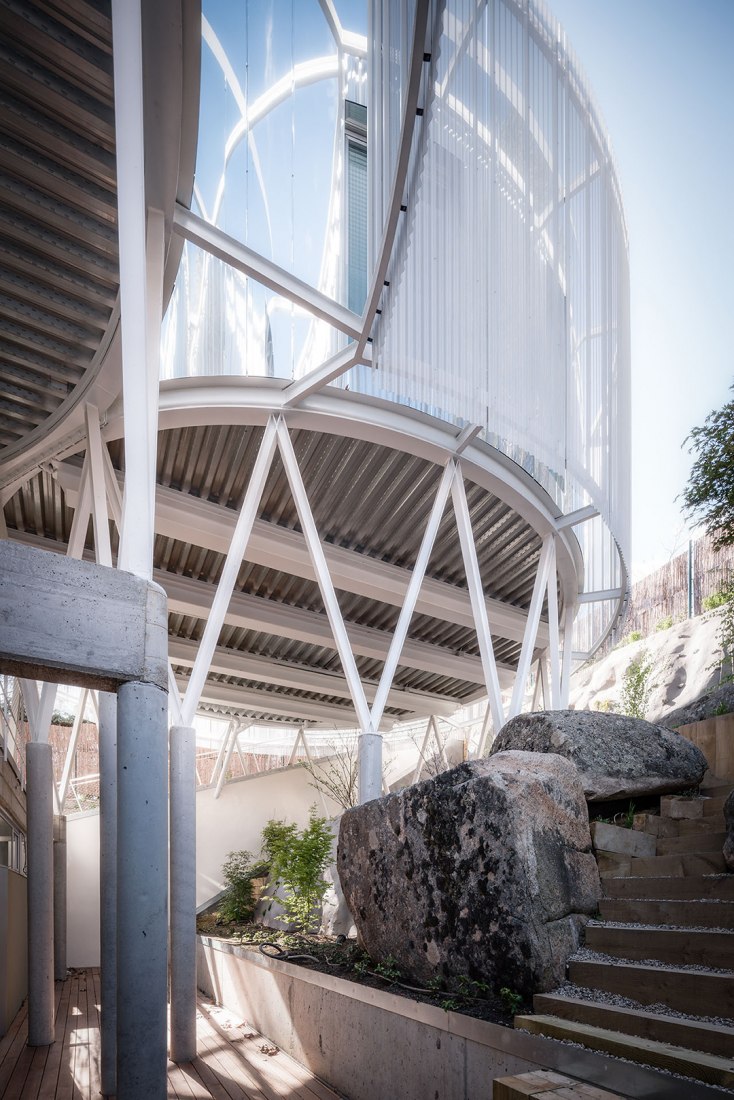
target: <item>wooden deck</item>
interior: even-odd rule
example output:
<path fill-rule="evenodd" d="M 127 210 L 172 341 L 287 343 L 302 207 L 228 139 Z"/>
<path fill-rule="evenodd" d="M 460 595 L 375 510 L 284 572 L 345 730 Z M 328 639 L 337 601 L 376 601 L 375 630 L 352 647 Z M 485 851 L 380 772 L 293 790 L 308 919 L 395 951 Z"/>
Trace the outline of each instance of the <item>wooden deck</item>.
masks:
<path fill-rule="evenodd" d="M 197 1028 L 199 1057 L 191 1063 L 168 1066 L 168 1098 L 176 1100 L 339 1100 L 338 1095 L 313 1076 L 309 1071 L 223 1009 L 201 996 L 197 1004 Z M 26 1007 L 22 1007 L 7 1034 L 0 1041 L 0 1096 L 5 1100 L 98 1100 L 100 1093 L 99 1066 L 99 970 L 75 971 L 64 983 L 56 983 L 56 1039 L 51 1047 L 31 1048 L 26 1045 L 27 1026 Z"/>

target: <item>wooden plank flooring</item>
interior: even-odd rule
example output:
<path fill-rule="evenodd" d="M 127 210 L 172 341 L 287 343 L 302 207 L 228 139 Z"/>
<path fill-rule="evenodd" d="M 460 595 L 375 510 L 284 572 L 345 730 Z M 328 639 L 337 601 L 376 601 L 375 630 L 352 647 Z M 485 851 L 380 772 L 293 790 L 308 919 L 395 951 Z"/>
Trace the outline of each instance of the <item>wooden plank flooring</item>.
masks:
<path fill-rule="evenodd" d="M 168 1066 L 168 1100 L 339 1100 L 338 1095 L 316 1078 L 309 1071 L 229 1013 L 201 996 L 197 1004 L 197 1031 L 199 1055 L 192 1063 Z M 26 1045 L 27 1017 L 25 1003 L 0 1043 L 0 1096 L 5 1100 L 98 1100 L 100 1093 L 99 972 L 95 970 L 73 971 L 65 982 L 56 984 L 56 1017 L 55 1042 L 51 1047 L 31 1048 Z"/>

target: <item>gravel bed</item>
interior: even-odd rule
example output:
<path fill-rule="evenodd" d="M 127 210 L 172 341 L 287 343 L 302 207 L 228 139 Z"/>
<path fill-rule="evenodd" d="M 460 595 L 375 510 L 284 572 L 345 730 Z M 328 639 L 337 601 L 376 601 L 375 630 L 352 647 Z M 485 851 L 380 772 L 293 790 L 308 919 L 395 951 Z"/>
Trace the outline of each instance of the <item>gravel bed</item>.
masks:
<path fill-rule="evenodd" d="M 630 959 L 619 956 L 614 956 L 593 950 L 583 946 L 575 952 L 570 961 L 590 961 L 617 964 L 621 963 L 629 965 L 644 966 L 670 970 L 671 969 L 702 973 L 709 973 L 733 976 L 734 972 L 731 968 L 720 968 L 695 964 L 673 964 L 664 962 L 658 959 Z"/>
<path fill-rule="evenodd" d="M 644 1004 L 622 995 L 580 986 L 566 980 L 553 994 L 587 1001 L 591 1001 L 613 1007 L 625 1008 L 643 1011 L 689 1021 L 705 1023 L 720 1027 L 734 1028 L 734 1018 L 698 1015 L 691 1013 L 685 1013 L 674 1009 L 663 1003 Z"/>
<path fill-rule="evenodd" d="M 666 924 L 657 923 L 653 924 L 637 922 L 602 920 L 604 919 L 590 919 L 587 923 L 587 927 L 629 928 L 638 930 L 653 931 L 657 930 L 712 933 L 713 932 L 727 932 L 734 935 L 734 931 L 731 927 L 721 926 L 701 926 Z"/>

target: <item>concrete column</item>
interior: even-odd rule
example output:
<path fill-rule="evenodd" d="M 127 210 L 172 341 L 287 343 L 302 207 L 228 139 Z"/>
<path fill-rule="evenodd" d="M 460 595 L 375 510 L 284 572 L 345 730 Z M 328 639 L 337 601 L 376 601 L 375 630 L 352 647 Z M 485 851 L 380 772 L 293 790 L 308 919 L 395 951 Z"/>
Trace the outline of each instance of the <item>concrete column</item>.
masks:
<path fill-rule="evenodd" d="M 100 1024 L 101 1036 L 101 1092 L 106 1098 L 116 1094 L 117 967 L 117 698 L 113 693 L 99 692 L 100 832 L 100 934 L 101 956 Z"/>
<path fill-rule="evenodd" d="M 56 981 L 65 981 L 67 969 L 66 955 L 67 937 L 67 862 L 66 815 L 55 815 L 54 820 L 53 843 L 54 886 L 54 977 Z"/>
<path fill-rule="evenodd" d="M 26 745 L 27 786 L 28 932 L 28 1046 L 49 1046 L 54 1040 L 54 927 L 53 904 L 54 877 L 53 864 L 53 779 L 51 746 L 46 743 L 32 742 Z"/>
<path fill-rule="evenodd" d="M 168 844 L 167 693 L 154 685 L 130 681 L 118 689 L 117 729 L 118 816 L 117 851 L 117 1100 L 167 1100 L 167 926 Z"/>
<path fill-rule="evenodd" d="M 358 748 L 359 792 L 359 805 L 382 796 L 382 736 L 378 733 L 363 733 L 359 735 Z"/>
<path fill-rule="evenodd" d="M 171 893 L 170 936 L 170 998 L 171 1002 L 170 1041 L 170 1059 L 175 1062 L 187 1062 L 196 1057 L 196 878 L 195 731 L 191 727 L 173 726 L 170 735 L 170 889 Z"/>

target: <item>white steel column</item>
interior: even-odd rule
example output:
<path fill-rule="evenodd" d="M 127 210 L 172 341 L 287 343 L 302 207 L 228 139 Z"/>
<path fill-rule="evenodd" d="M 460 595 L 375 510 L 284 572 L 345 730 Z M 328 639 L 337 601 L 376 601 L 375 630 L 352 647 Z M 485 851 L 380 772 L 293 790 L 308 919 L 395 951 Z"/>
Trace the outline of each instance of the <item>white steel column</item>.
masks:
<path fill-rule="evenodd" d="M 88 696 L 88 692 L 85 688 L 81 693 L 68 745 L 61 779 L 58 799 L 60 808 L 62 812 L 68 793 L 69 783 L 81 727 L 84 717 Z"/>
<path fill-rule="evenodd" d="M 240 727 L 237 723 L 233 723 L 230 734 L 229 739 L 217 780 L 214 798 L 219 799 L 226 777 L 226 775 L 235 746 L 240 731 Z"/>
<path fill-rule="evenodd" d="M 382 793 L 381 757 L 382 753 L 381 735 L 373 728 L 371 715 L 326 560 L 288 431 L 284 421 L 278 423 L 278 444 L 300 522 L 311 558 L 331 629 L 361 730 L 358 746 L 359 768 L 359 803 L 380 797 Z"/>
<path fill-rule="evenodd" d="M 104 1097 L 114 1097 L 116 1092 L 117 1008 L 117 700 L 113 693 L 99 692 L 100 833 L 100 938 L 101 960 L 100 1033 L 101 1037 L 101 1092 Z"/>
<path fill-rule="evenodd" d="M 550 534 L 543 539 L 526 625 L 508 716 L 509 719 L 520 713 L 537 637 L 543 600 L 548 588 L 548 580 L 552 565 L 555 561 L 554 546 L 554 536 Z M 555 585 L 555 569 L 553 569 L 552 577 Z"/>
<path fill-rule="evenodd" d="M 170 1057 L 173 1062 L 188 1062 L 196 1057 L 196 837 L 195 729 L 185 726 L 173 726 L 170 733 L 170 940 L 171 962 L 170 991 Z"/>
<path fill-rule="evenodd" d="M 117 815 L 117 1062 L 116 1095 L 119 1100 L 165 1100 L 167 1093 L 167 941 L 168 843 L 167 693 L 152 684 L 130 682 L 118 690 L 117 723 L 118 798 Z M 152 212 L 146 228 L 141 0 L 112 0 L 123 395 L 126 471 L 118 566 L 150 580 L 153 563 L 159 350 L 164 236 L 161 215 Z"/>
<path fill-rule="evenodd" d="M 92 498 L 92 514 L 94 530 L 95 556 L 99 564 L 111 566 L 112 561 L 107 506 L 107 496 L 105 478 L 105 467 L 102 442 L 100 432 L 98 408 L 90 404 L 85 404 L 85 416 L 87 432 L 87 456 Z"/>
<path fill-rule="evenodd" d="M 54 931 L 53 810 L 52 791 L 53 785 L 52 752 L 49 743 L 31 742 L 26 745 L 27 786 L 27 855 L 28 865 L 27 884 L 28 906 L 28 1046 L 46 1046 L 54 1042 Z"/>
<path fill-rule="evenodd" d="M 219 636 L 252 529 L 276 446 L 276 422 L 271 417 L 267 424 L 239 515 L 196 658 L 188 684 L 181 709 L 182 725 L 191 725 L 198 706 Z"/>
<path fill-rule="evenodd" d="M 551 560 L 549 568 L 548 589 L 548 604 L 549 636 L 551 707 L 559 710 L 561 706 L 561 683 L 560 660 L 558 599 L 557 592 L 556 556 L 555 539 L 553 537 Z"/>
<path fill-rule="evenodd" d="M 563 650 L 561 674 L 561 688 L 559 705 L 562 710 L 568 708 L 569 701 L 573 645 L 574 608 L 569 606 L 565 609 L 564 616 L 563 641 Z"/>
<path fill-rule="evenodd" d="M 478 562 L 462 473 L 459 465 L 452 484 L 452 499 L 475 623 L 489 701 L 495 732 L 498 732 L 504 723 L 504 712 L 485 599 Z"/>

